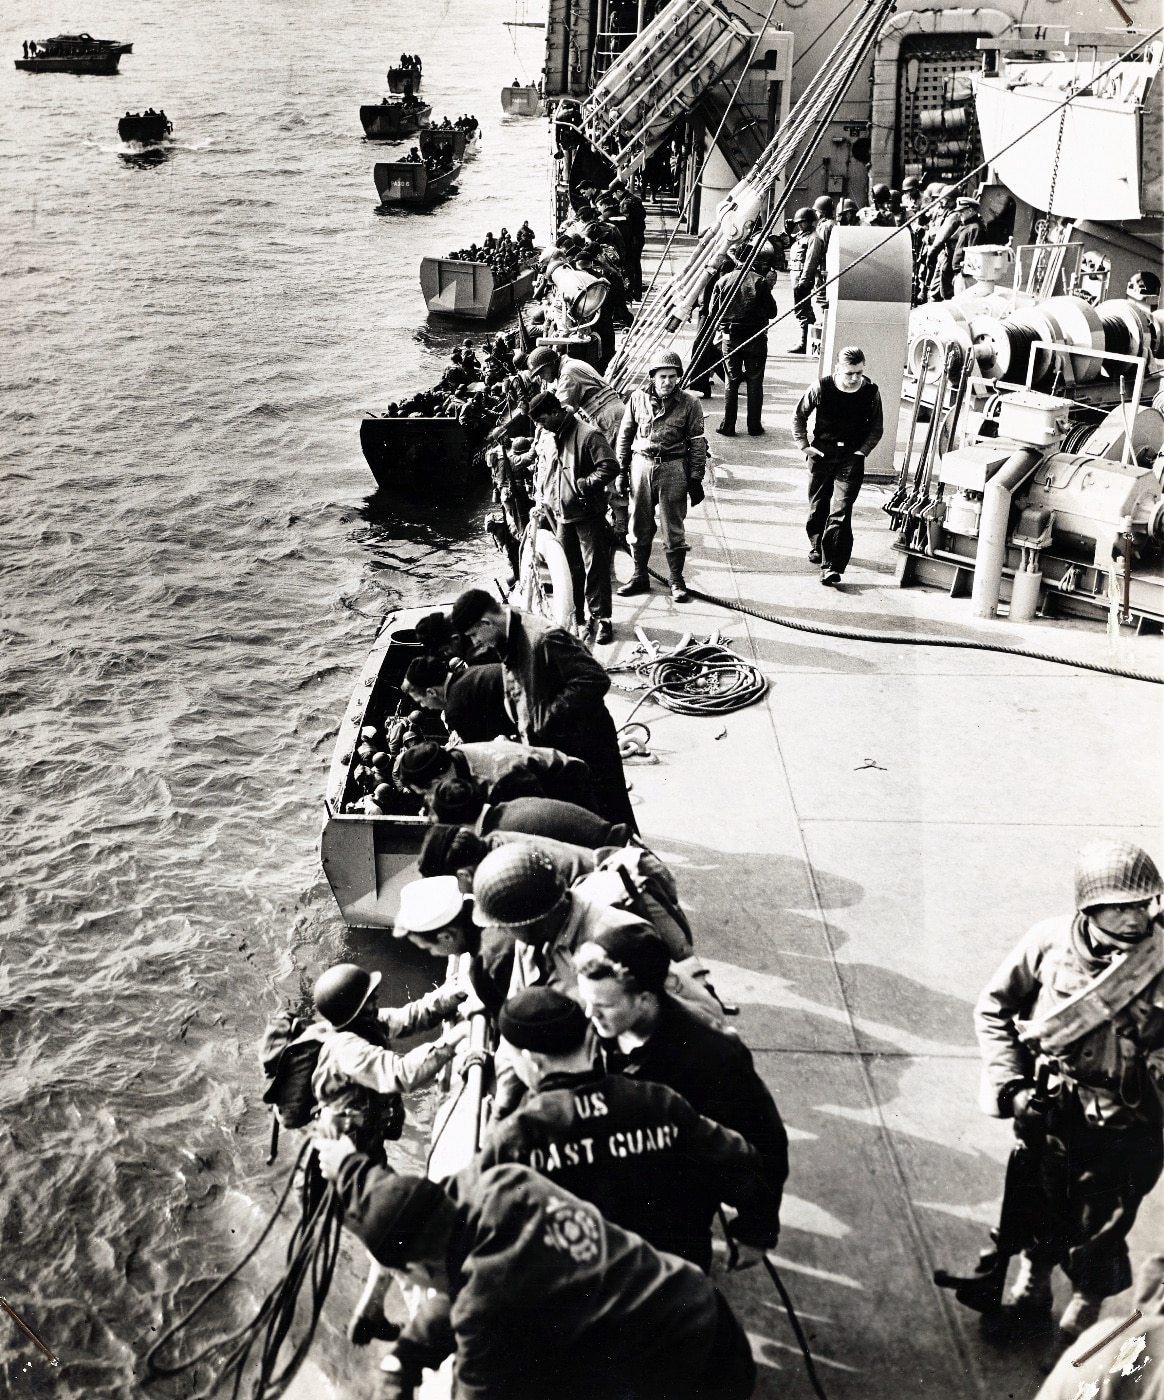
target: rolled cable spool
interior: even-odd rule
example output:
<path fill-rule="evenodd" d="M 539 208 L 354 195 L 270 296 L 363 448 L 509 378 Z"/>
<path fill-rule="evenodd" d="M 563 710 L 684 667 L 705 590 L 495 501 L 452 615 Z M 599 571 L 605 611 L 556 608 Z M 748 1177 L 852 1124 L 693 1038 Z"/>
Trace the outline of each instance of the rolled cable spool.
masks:
<path fill-rule="evenodd" d="M 1154 330 L 1152 316 L 1146 309 L 1129 300 L 1116 299 L 1100 303 L 1096 309 L 1104 335 L 1104 348 L 1110 353 L 1138 356 L 1151 346 Z M 1119 378 L 1129 373 L 1132 367 L 1120 361 L 1105 359 L 1102 364 L 1104 373 L 1110 378 Z"/>
<path fill-rule="evenodd" d="M 1082 349 L 1101 350 L 1106 348 L 1103 327 L 1095 308 L 1081 298 L 1072 296 L 1049 298 L 1039 309 L 1052 318 L 1058 329 L 1058 339 Z M 1076 381 L 1082 383 L 1090 382 L 1100 377 L 1101 359 L 1098 355 L 1071 356 L 1071 369 Z"/>
<path fill-rule="evenodd" d="M 971 323 L 971 334 L 975 354 L 984 377 L 1011 383 L 1024 384 L 1033 344 L 1037 339 L 1047 339 L 1046 326 L 1028 321 L 1025 312 L 1004 320 L 989 316 L 974 317 Z"/>

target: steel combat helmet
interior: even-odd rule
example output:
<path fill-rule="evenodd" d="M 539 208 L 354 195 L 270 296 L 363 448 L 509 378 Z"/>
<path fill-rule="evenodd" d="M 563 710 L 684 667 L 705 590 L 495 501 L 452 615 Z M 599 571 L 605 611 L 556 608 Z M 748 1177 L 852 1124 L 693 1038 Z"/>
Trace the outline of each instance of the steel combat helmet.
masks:
<path fill-rule="evenodd" d="M 317 980 L 313 989 L 313 1001 L 317 1012 L 336 1029 L 340 1029 L 354 1021 L 382 980 L 379 972 L 369 973 L 355 964 L 341 963 L 326 970 Z"/>
<path fill-rule="evenodd" d="M 565 894 L 565 884 L 554 866 L 534 846 L 514 841 L 491 852 L 482 860 L 475 873 L 473 887 L 474 900 L 473 921 L 480 926 L 523 927 L 534 923 L 550 912 Z"/>
<path fill-rule="evenodd" d="M 659 369 L 670 369 L 681 375 L 683 371 L 683 366 L 681 358 L 678 353 L 672 350 L 657 352 L 653 357 L 647 373 L 653 374 Z"/>
<path fill-rule="evenodd" d="M 1154 862 L 1144 850 L 1130 842 L 1109 840 L 1091 843 L 1081 851 L 1077 859 L 1074 878 L 1076 909 L 1083 911 L 1106 905 L 1121 905 L 1142 903 L 1164 892 L 1164 883 Z"/>

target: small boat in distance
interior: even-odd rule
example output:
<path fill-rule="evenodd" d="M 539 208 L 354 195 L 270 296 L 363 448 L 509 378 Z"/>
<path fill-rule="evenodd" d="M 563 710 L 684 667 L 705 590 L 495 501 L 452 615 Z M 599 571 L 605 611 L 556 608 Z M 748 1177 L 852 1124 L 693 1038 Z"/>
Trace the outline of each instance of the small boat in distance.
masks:
<path fill-rule="evenodd" d="M 539 117 L 545 112 L 541 94 L 535 84 L 522 85 L 516 84 L 503 88 L 501 92 L 501 103 L 506 115 L 516 116 Z"/>
<path fill-rule="evenodd" d="M 418 137 L 420 154 L 425 158 L 445 156 L 453 163 L 462 161 L 466 152 L 466 135 L 464 131 L 454 127 L 442 127 L 430 126 L 421 130 Z"/>
<path fill-rule="evenodd" d="M 410 102 L 406 99 L 394 99 L 384 98 L 380 103 L 360 105 L 360 117 L 366 138 L 376 140 L 399 140 L 415 133 L 428 125 L 432 110 L 431 106 L 418 101 Z"/>
<path fill-rule="evenodd" d="M 155 144 L 171 134 L 173 128 L 164 111 L 154 111 L 152 108 L 143 113 L 127 113 L 118 121 L 118 133 L 121 140 L 126 143 Z"/>
<path fill-rule="evenodd" d="M 449 169 L 436 173 L 430 172 L 423 161 L 403 161 L 399 162 L 378 162 L 374 168 L 374 179 L 382 205 L 425 208 L 445 197 L 461 172 L 463 166 L 457 161 Z"/>
<path fill-rule="evenodd" d="M 14 62 L 17 69 L 32 72 L 63 72 L 87 75 L 112 75 L 117 73 L 121 55 L 132 51 L 132 45 L 110 40 L 95 39 L 86 32 L 76 35 L 59 35 L 46 40 L 30 41 L 25 45 L 25 57 Z"/>
<path fill-rule="evenodd" d="M 425 257 L 420 265 L 420 284 L 429 312 L 454 318 L 488 321 L 511 313 L 530 297 L 538 270 L 533 267 L 522 270 L 511 282 L 499 282 L 491 268 L 484 262 Z"/>

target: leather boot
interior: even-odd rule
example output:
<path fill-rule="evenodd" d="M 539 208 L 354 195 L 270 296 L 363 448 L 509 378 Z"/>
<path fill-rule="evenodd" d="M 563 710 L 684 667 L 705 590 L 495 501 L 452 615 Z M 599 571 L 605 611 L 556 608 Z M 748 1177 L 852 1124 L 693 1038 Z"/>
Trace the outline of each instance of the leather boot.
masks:
<path fill-rule="evenodd" d="M 801 338 L 800 343 L 796 346 L 791 348 L 787 353 L 796 354 L 803 354 L 807 353 L 808 334 L 808 324 L 803 324 L 801 330 Z"/>
<path fill-rule="evenodd" d="M 683 576 L 683 566 L 688 551 L 685 547 L 666 552 L 670 581 L 670 591 L 672 600 L 677 603 L 687 602 L 690 598 Z"/>
<path fill-rule="evenodd" d="M 629 581 L 616 589 L 618 596 L 627 597 L 651 592 L 650 576 L 647 572 L 650 554 L 650 546 L 645 549 L 636 546 L 632 551 L 632 555 L 634 563 L 634 571 Z"/>

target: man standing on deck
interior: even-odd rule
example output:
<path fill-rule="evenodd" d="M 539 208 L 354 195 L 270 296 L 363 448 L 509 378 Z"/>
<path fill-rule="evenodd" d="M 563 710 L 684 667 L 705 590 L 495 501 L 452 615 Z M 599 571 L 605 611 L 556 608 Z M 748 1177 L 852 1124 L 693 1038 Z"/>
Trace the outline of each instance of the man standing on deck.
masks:
<path fill-rule="evenodd" d="M 800 342 L 789 350 L 789 354 L 807 354 L 809 329 L 816 321 L 812 300 L 821 259 L 821 245 L 815 235 L 816 215 L 812 209 L 803 206 L 795 212 L 792 223 L 793 239 L 789 252 L 789 276 L 793 287 L 794 315 L 801 328 Z"/>
<path fill-rule="evenodd" d="M 596 786 L 598 813 L 611 822 L 624 823 L 635 833 L 638 829 L 626 786 L 615 726 L 602 698 L 610 688 L 610 676 L 579 639 L 533 615 L 503 606 L 482 589 L 468 589 L 457 598 L 451 614 L 452 629 L 469 637 L 479 649 L 494 648 L 501 657 L 507 696 L 524 743 L 555 748 L 586 761 Z"/>
<path fill-rule="evenodd" d="M 564 550 L 572 577 L 576 618 L 579 624 L 586 623 L 590 640 L 596 645 L 608 645 L 612 640 L 611 564 L 606 519 L 607 488 L 619 476 L 619 466 L 609 443 L 600 429 L 580 419 L 551 392 L 543 391 L 531 400 L 529 414 L 540 431 L 538 472 L 535 484 L 535 502 Z"/>
<path fill-rule="evenodd" d="M 621 597 L 651 592 L 648 570 L 657 514 L 670 576 L 671 598 L 678 604 L 689 600 L 683 572 L 688 551 L 684 526 L 689 495 L 693 505 L 702 501 L 707 449 L 702 407 L 697 395 L 678 387 L 683 367 L 679 355 L 673 351 L 656 352 L 650 363 L 648 387 L 633 391 L 618 435 L 616 454 L 624 474 L 630 477 L 631 504 L 628 537 L 634 563 L 633 577 L 618 590 Z"/>
<path fill-rule="evenodd" d="M 730 267 L 717 280 L 710 305 L 709 318 L 719 323 L 721 352 L 724 359 L 726 383 L 722 421 L 715 431 L 723 436 L 735 436 L 740 383 L 746 381 L 747 429 L 749 436 L 763 435 L 762 416 L 764 377 L 768 350 L 767 325 L 778 315 L 768 279 L 771 268 L 771 256 L 763 251 L 756 256 L 752 272 L 739 267 Z"/>
<path fill-rule="evenodd" d="M 809 465 L 809 515 L 806 526 L 810 542 L 809 560 L 821 566 L 821 583 L 830 587 L 840 583 L 853 550 L 852 511 L 863 480 L 866 457 L 880 441 L 884 431 L 883 412 L 879 390 L 864 374 L 864 353 L 859 347 L 845 347 L 838 354 L 835 374 L 820 380 L 805 392 L 794 411 L 794 436 Z M 808 417 L 816 412 L 811 444 L 808 435 Z"/>
<path fill-rule="evenodd" d="M 1158 1181 L 1164 1162 L 1161 1087 L 1164 1082 L 1164 929 L 1160 914 L 1164 882 L 1149 854 L 1128 841 L 1100 841 L 1082 850 L 1075 868 L 1075 913 L 1038 922 L 996 971 L 975 1006 L 975 1028 L 984 1059 L 982 1107 L 994 1117 L 1012 1117 L 1025 1172 L 1007 1172 L 1007 1198 L 1024 1182 L 1023 1238 L 1006 1241 L 1021 1248 L 1021 1267 L 1008 1307 L 988 1318 L 1001 1341 L 1050 1327 L 1053 1268 L 1060 1265 L 1071 1281 L 1074 1293 L 1058 1324 L 1061 1339 L 1072 1339 L 1097 1321 L 1104 1299 L 1124 1291 L 1132 1281 L 1127 1239 L 1143 1199 Z M 1036 1095 L 1047 1067 L 1058 1082 Z"/>

